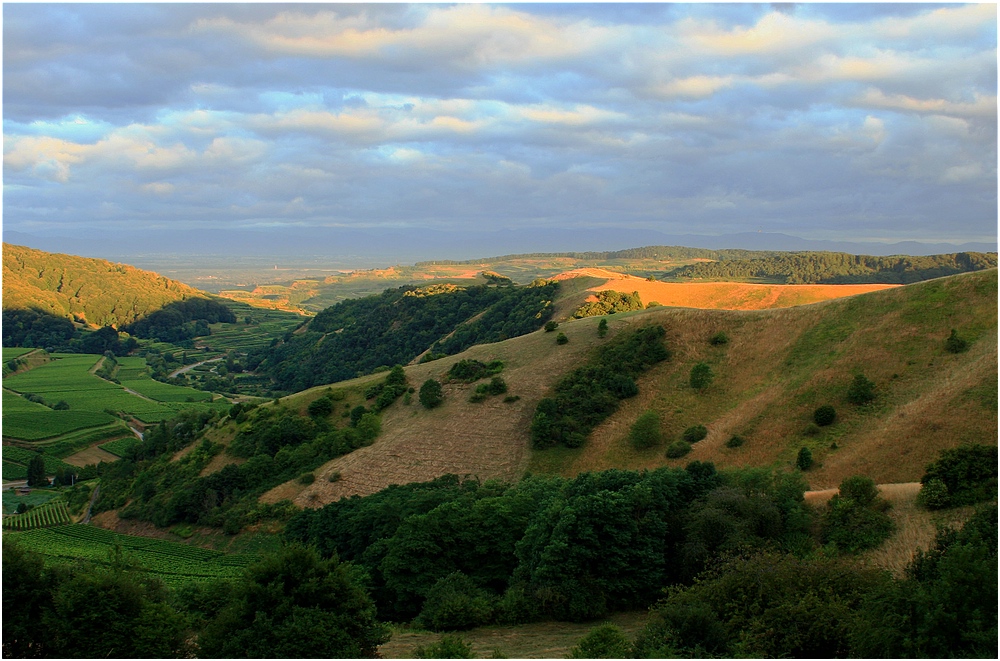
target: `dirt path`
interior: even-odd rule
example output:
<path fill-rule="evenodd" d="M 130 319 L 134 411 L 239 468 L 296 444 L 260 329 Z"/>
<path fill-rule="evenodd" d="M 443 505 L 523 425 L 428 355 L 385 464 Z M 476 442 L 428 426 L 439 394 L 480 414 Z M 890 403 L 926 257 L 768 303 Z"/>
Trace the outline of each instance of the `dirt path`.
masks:
<path fill-rule="evenodd" d="M 91 496 L 86 513 L 84 517 L 80 522 L 84 524 L 89 523 L 91 516 L 91 511 L 94 504 L 99 495 L 100 484 L 95 486 Z"/>
<path fill-rule="evenodd" d="M 902 498 L 911 497 L 915 498 L 920 491 L 921 483 L 917 482 L 899 483 L 877 485 L 881 496 L 888 498 Z M 840 491 L 836 488 L 805 492 L 805 501 L 814 505 L 826 502 Z"/>
<path fill-rule="evenodd" d="M 215 358 L 199 362 L 186 366 L 175 371 L 169 374 L 168 377 L 171 378 L 177 377 L 177 376 L 193 369 L 201 365 L 213 362 L 224 360 L 226 356 L 220 356 Z"/>

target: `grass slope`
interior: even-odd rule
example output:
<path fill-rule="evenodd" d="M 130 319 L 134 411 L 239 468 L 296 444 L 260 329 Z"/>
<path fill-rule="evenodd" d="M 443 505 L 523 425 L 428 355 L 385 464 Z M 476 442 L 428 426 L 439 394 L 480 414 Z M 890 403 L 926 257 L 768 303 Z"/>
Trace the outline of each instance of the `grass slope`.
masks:
<path fill-rule="evenodd" d="M 382 434 L 374 444 L 324 465 L 311 486 L 283 485 L 264 496 L 265 501 L 289 497 L 302 506 L 315 507 L 348 495 L 372 493 L 390 484 L 429 479 L 448 472 L 515 480 L 527 470 L 568 475 L 614 467 L 642 469 L 703 459 L 721 466 L 775 466 L 791 468 L 800 447 L 810 447 L 817 465 L 805 474 L 813 489 L 836 487 L 846 476 L 862 473 L 883 484 L 916 481 L 940 450 L 966 442 L 997 443 L 997 274 L 996 269 L 944 278 L 807 306 L 761 311 L 703 310 L 662 307 L 607 317 L 612 335 L 626 325 L 663 323 L 673 358 L 653 368 L 640 381 L 640 392 L 593 432 L 584 448 L 530 451 L 528 430 L 535 405 L 561 375 L 579 364 L 598 342 L 595 317 L 560 324 L 570 342 L 557 346 L 553 333 L 537 332 L 495 344 L 477 346 L 456 356 L 406 368 L 410 384 L 418 388 L 428 378 L 440 378 L 455 361 L 465 358 L 506 361 L 503 377 L 518 401 L 506 404 L 499 396 L 477 404 L 467 400 L 476 385 L 445 384 L 445 404 L 432 410 L 399 401 L 383 413 Z M 628 444 L 628 430 L 639 415 L 651 408 L 660 414 L 664 446 L 639 452 Z M 663 447 L 695 423 L 707 425 L 710 434 L 685 457 L 674 461 L 664 456 Z M 844 399 L 851 379 L 860 372 L 876 383 L 877 399 L 871 406 L 855 407 Z M 698 362 L 707 362 L 717 376 L 703 393 L 688 385 L 689 371 Z M 838 415 L 836 423 L 808 436 L 813 411 L 822 404 L 833 404 Z M 966 353 L 949 354 L 943 343 L 952 328 L 972 344 Z M 728 344 L 713 347 L 708 338 L 722 330 L 731 338 Z M 724 444 L 735 433 L 748 439 L 742 447 L 730 449 Z M 319 388 L 289 398 L 316 398 Z M 356 386 L 380 375 L 342 383 Z M 326 479 L 334 471 L 342 474 L 339 482 Z"/>

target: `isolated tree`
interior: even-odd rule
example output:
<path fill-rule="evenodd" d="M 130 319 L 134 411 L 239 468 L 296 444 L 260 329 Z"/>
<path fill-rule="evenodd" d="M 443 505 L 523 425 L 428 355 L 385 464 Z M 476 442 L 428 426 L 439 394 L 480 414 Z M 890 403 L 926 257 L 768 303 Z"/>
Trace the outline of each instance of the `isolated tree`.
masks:
<path fill-rule="evenodd" d="M 552 332 L 557 329 L 559 324 L 555 320 L 551 320 L 546 322 L 544 326 L 544 332 Z"/>
<path fill-rule="evenodd" d="M 836 412 L 833 406 L 829 405 L 823 405 L 815 410 L 813 417 L 815 424 L 821 427 L 831 425 L 835 420 L 836 416 Z"/>
<path fill-rule="evenodd" d="M 563 333 L 561 332 L 557 335 L 556 340 L 557 344 L 563 345 L 564 344 L 568 343 L 568 337 Z"/>
<path fill-rule="evenodd" d="M 712 381 L 714 376 L 709 365 L 703 362 L 695 365 L 691 370 L 689 379 L 691 387 L 700 390 L 707 388 Z"/>
<path fill-rule="evenodd" d="M 874 390 L 875 384 L 862 374 L 857 374 L 849 388 L 847 394 L 847 400 L 851 403 L 857 405 L 867 404 L 875 399 L 875 395 Z"/>
<path fill-rule="evenodd" d="M 419 402 L 426 408 L 431 409 L 441 404 L 443 400 L 443 392 L 441 384 L 437 381 L 433 379 L 428 379 L 421 387 L 419 393 Z"/>
<path fill-rule="evenodd" d="M 597 331 L 598 337 L 602 338 L 605 337 L 608 331 L 608 324 L 606 318 L 603 318 L 599 321 Z"/>
<path fill-rule="evenodd" d="M 631 443 L 635 448 L 640 450 L 656 446 L 661 443 L 660 419 L 657 412 L 651 410 L 642 414 L 632 426 L 629 437 Z"/>
<path fill-rule="evenodd" d="M 950 335 L 945 342 L 945 349 L 951 353 L 961 353 L 968 349 L 968 342 L 964 339 L 958 336 L 955 329 L 951 329 Z"/>
<path fill-rule="evenodd" d="M 36 454 L 29 462 L 27 470 L 27 485 L 31 487 L 48 486 L 49 482 L 46 473 L 44 459 L 40 454 Z"/>
<path fill-rule="evenodd" d="M 801 470 L 805 471 L 812 467 L 813 463 L 813 459 L 811 451 L 806 447 L 802 447 L 797 455 L 796 466 Z"/>

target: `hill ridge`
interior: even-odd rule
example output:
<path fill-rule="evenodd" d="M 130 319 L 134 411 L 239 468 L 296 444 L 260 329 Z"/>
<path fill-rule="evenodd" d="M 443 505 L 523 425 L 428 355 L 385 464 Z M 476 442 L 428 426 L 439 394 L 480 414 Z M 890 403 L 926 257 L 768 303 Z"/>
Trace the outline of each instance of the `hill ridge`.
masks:
<path fill-rule="evenodd" d="M 175 280 L 126 264 L 60 253 L 51 253 L 23 246 L 3 243 L 3 309 L 38 309 L 63 318 L 79 319 L 91 327 L 110 326 L 120 328 L 170 303 L 198 297 L 209 298 L 209 294 Z"/>
<path fill-rule="evenodd" d="M 706 460 L 721 466 L 792 466 L 799 447 L 811 447 L 818 466 L 805 475 L 814 490 L 832 487 L 849 474 L 863 473 L 881 483 L 913 482 L 940 450 L 967 441 L 996 443 L 997 270 L 989 269 L 807 306 L 755 311 L 705 310 L 660 307 L 605 317 L 613 333 L 630 326 L 661 322 L 667 329 L 667 345 L 675 356 L 639 379 L 640 392 L 597 428 L 582 449 L 530 451 L 528 429 L 535 406 L 561 374 L 578 364 L 598 342 L 594 317 L 559 324 L 570 342 L 561 347 L 544 331 L 473 348 L 449 358 L 405 368 L 412 384 L 443 374 L 452 363 L 464 358 L 507 361 L 503 375 L 516 402 L 468 403 L 468 387 L 452 385 L 441 407 L 430 411 L 397 402 L 384 413 L 383 433 L 372 446 L 324 464 L 312 486 L 285 484 L 266 494 L 264 501 L 292 498 L 300 505 L 312 508 L 353 493 L 371 493 L 392 483 L 428 479 L 444 473 L 475 474 L 482 478 L 516 479 L 525 471 L 570 474 L 612 467 L 636 469 Z M 645 453 L 632 450 L 626 439 L 631 422 L 648 409 L 659 410 L 663 435 L 671 442 L 689 425 L 706 424 L 710 435 L 681 460 L 667 460 L 662 448 Z M 843 397 L 851 377 L 860 372 L 875 382 L 879 398 L 868 408 L 852 407 Z M 703 394 L 687 386 L 688 372 L 697 361 L 709 363 L 717 379 Z M 830 402 L 838 411 L 838 423 L 817 432 L 809 426 L 813 409 Z M 951 327 L 973 345 L 966 353 L 950 354 L 942 347 Z M 749 441 L 738 449 L 724 447 L 731 434 L 745 435 Z M 708 337 L 722 329 L 730 341 L 721 347 L 710 345 Z M 308 391 L 291 396 L 304 402 L 312 395 Z M 335 471 L 343 475 L 337 483 L 325 479 Z M 962 373 L 963 380 L 942 378 Z"/>

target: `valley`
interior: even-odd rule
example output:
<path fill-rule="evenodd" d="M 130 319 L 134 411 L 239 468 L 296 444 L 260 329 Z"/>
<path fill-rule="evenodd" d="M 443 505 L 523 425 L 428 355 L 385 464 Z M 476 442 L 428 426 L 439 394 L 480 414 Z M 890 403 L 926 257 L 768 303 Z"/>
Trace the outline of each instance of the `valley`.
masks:
<path fill-rule="evenodd" d="M 660 585 L 695 591 L 690 580 L 743 543 L 824 582 L 825 561 L 848 563 L 876 589 L 875 568 L 903 582 L 915 550 L 947 552 L 934 527 L 979 521 L 975 502 L 995 503 L 995 467 L 973 500 L 961 500 L 967 482 L 948 484 L 954 503 L 935 510 L 923 501 L 929 467 L 958 452 L 970 472 L 997 444 L 997 273 L 994 257 L 930 261 L 971 265 L 969 271 L 902 284 L 874 274 L 868 283 L 719 282 L 659 279 L 685 265 L 716 263 L 682 250 L 647 248 L 617 254 L 516 256 L 330 276 L 298 300 L 284 284 L 222 298 L 198 290 L 114 328 L 56 304 L 27 314 L 5 306 L 3 444 L 5 488 L 29 480 L 30 494 L 4 493 L 4 536 L 49 567 L 76 558 L 95 570 L 124 562 L 189 597 L 218 584 L 244 585 L 259 562 L 282 557 L 281 540 L 305 544 L 321 557 L 355 562 L 369 574 L 373 613 L 395 624 L 382 655 L 409 657 L 440 640 L 436 632 L 465 629 L 475 655 L 563 656 L 604 618 L 647 654 L 670 602 L 656 602 Z M 841 505 L 855 480 L 870 485 L 874 505 Z M 567 405 L 549 420 L 559 402 L 592 401 L 598 416 Z M 718 540 L 709 541 L 700 521 L 722 521 Z M 480 614 L 460 623 L 441 614 L 455 609 Z M 204 614 L 204 644 L 211 644 L 212 615 Z M 783 264 L 769 253 L 738 258 Z M 436 400 L 424 399 L 427 384 L 437 384 Z M 44 336 L 44 346 L 13 346 Z M 862 614 L 863 599 L 848 608 Z"/>

